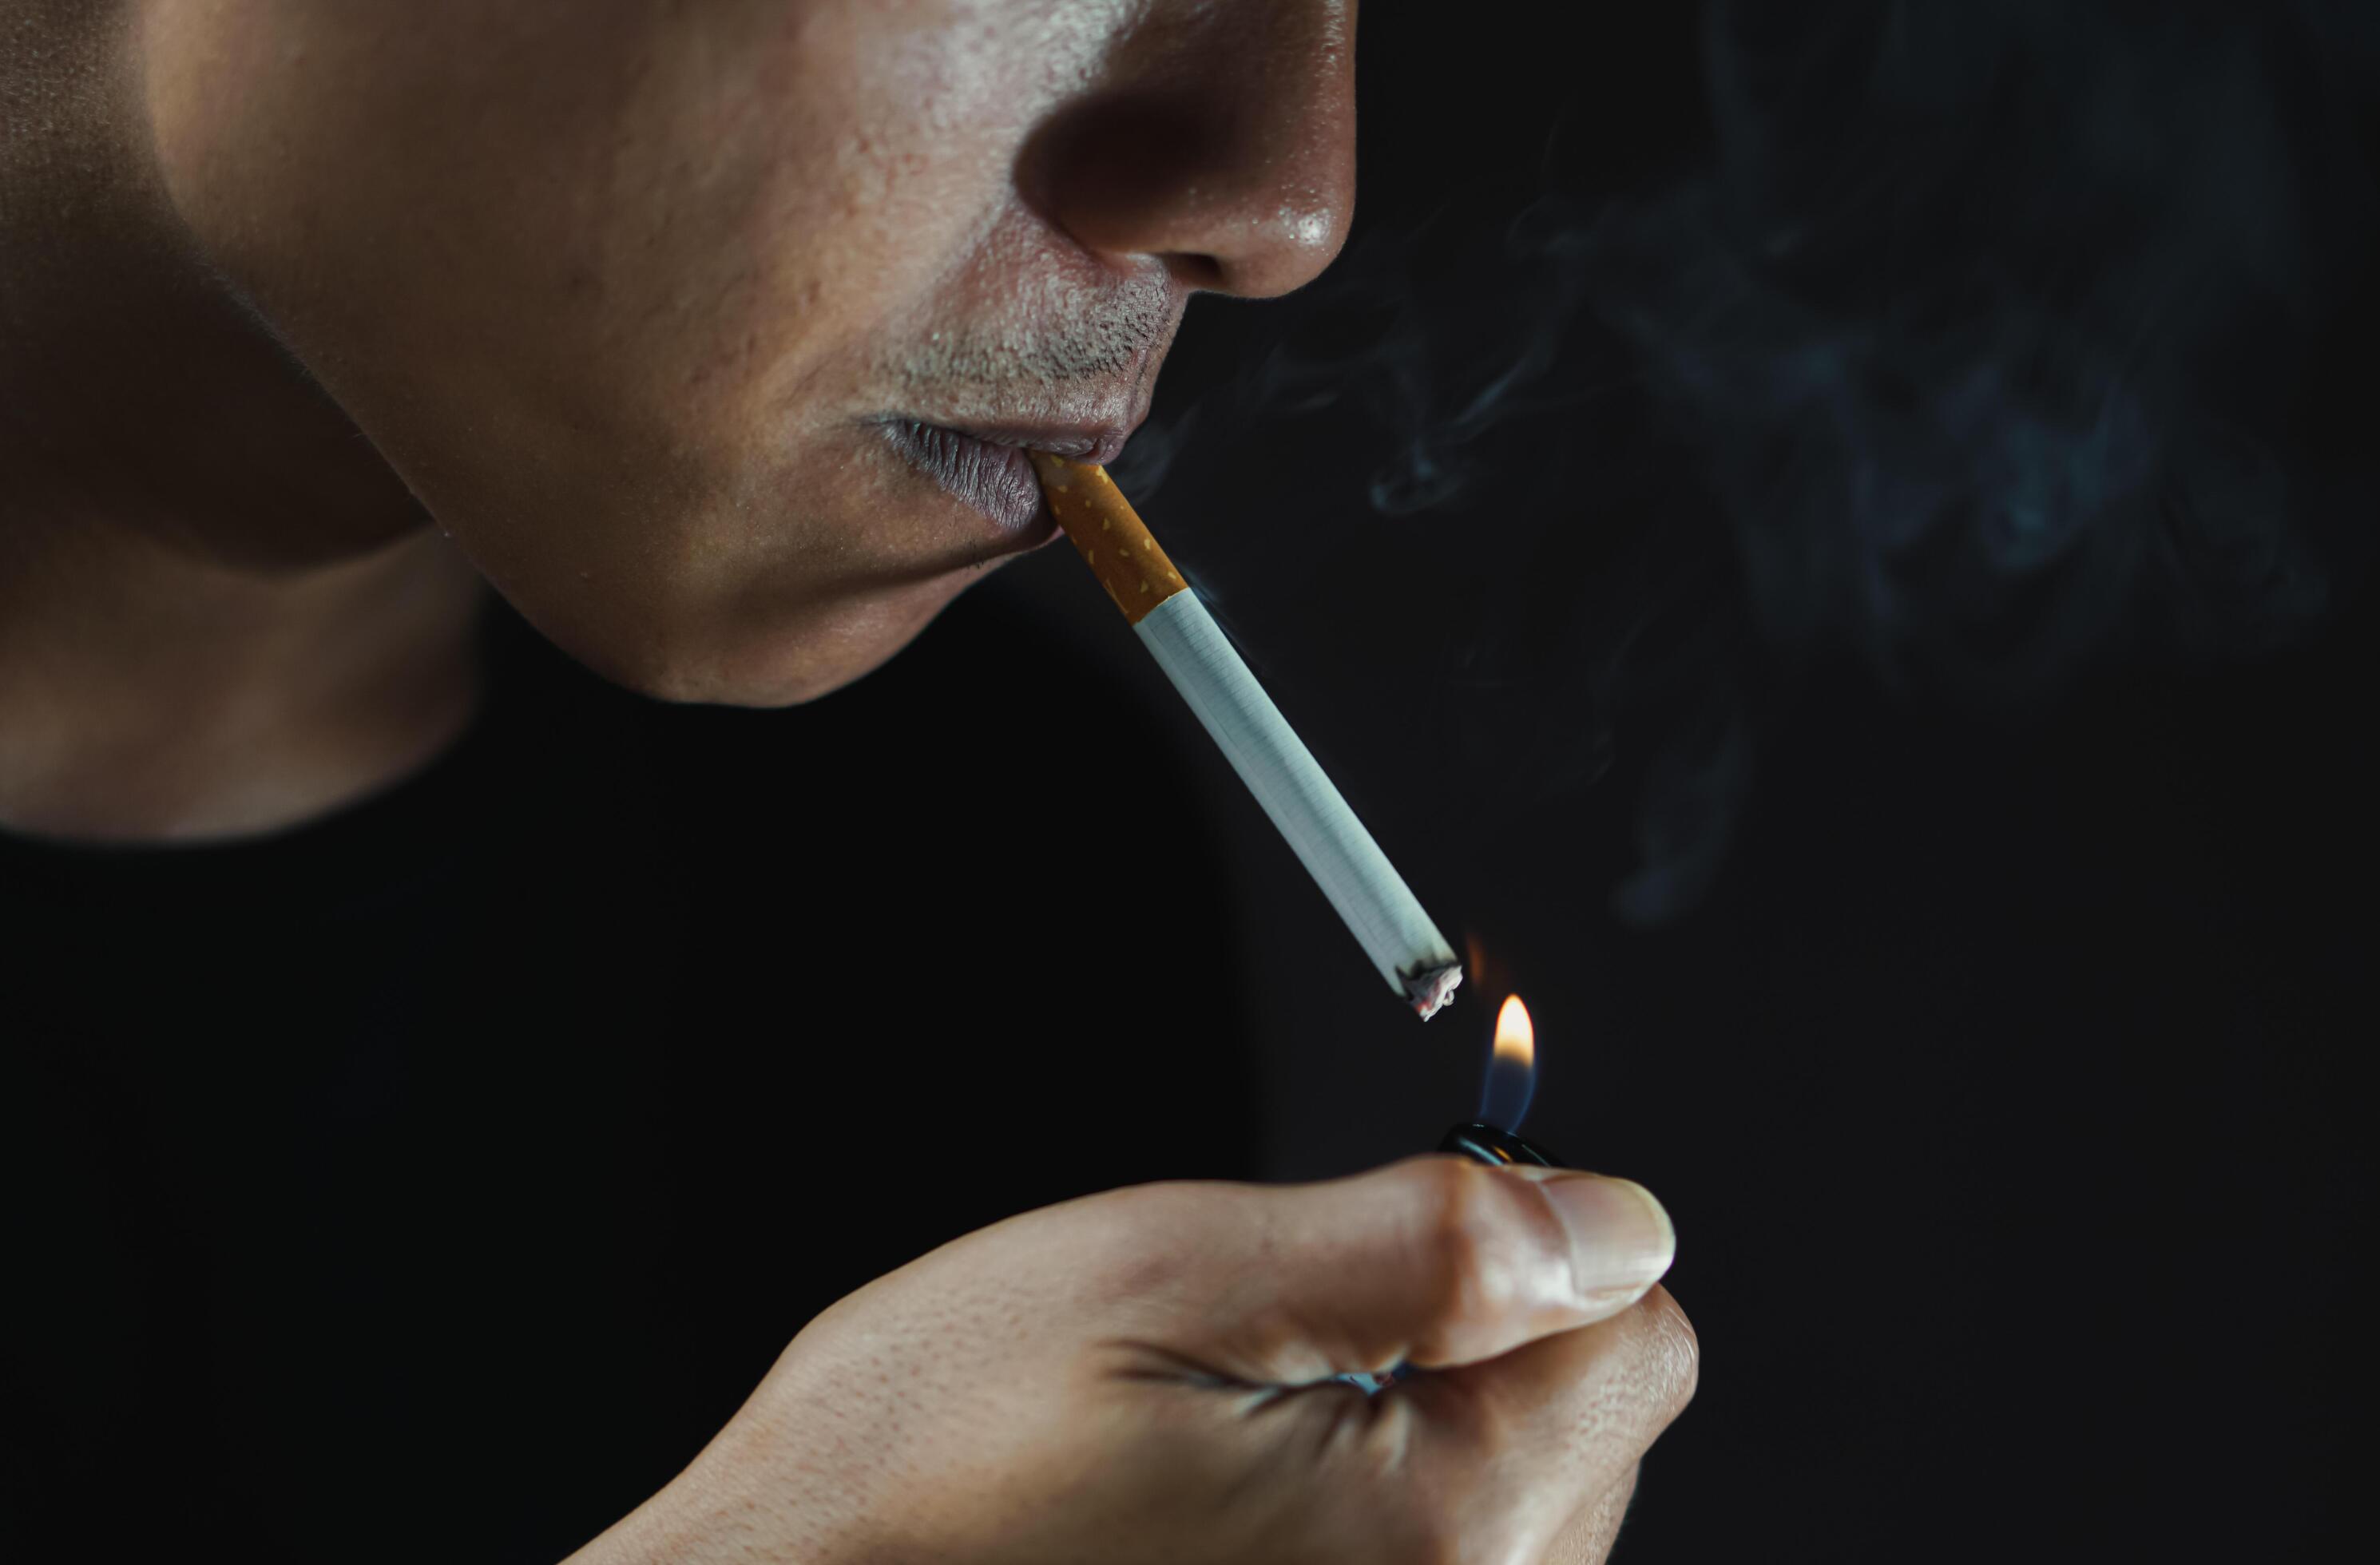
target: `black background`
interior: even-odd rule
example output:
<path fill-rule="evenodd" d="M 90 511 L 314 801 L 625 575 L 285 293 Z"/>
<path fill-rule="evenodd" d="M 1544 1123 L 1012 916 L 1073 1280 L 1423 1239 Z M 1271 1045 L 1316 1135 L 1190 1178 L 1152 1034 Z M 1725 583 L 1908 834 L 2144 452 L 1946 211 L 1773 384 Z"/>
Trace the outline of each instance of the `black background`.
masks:
<path fill-rule="evenodd" d="M 1709 693 L 1694 670 L 1773 665 L 1689 445 L 1621 383 L 1538 411 L 1468 449 L 1488 472 L 1441 504 L 1381 513 L 1367 499 L 1384 458 L 1379 399 L 1281 390 L 1283 345 L 1325 362 L 1348 330 L 1322 303 L 1195 305 L 1142 449 L 1120 469 L 1151 522 L 1444 928 L 1482 956 L 1457 1007 L 1424 1026 L 1400 1008 L 1063 545 L 1003 570 L 877 676 L 795 713 L 669 710 L 603 688 L 498 616 L 496 705 L 468 752 L 416 786 L 273 847 L 97 863 L 0 838 L 12 995 L 8 1135 L 31 1276 L 5 1389 L 37 1453 L 6 1480 L 71 1522 L 108 1514 L 122 1539 L 237 1533 L 255 1558 L 557 1557 L 670 1476 L 730 1412 L 803 1318 L 872 1275 L 1004 1212 L 1133 1178 L 1334 1175 L 1423 1150 L 1475 1108 L 1495 1001 L 1517 989 L 1536 1013 L 1542 1070 L 1529 1135 L 1661 1194 L 1682 1233 L 1672 1286 L 1705 1343 L 1701 1395 L 1648 1461 L 1621 1559 L 2333 1558 L 2362 1532 L 2357 1433 L 2373 1388 L 2358 1291 L 2372 1193 L 2357 1040 L 2373 1035 L 2369 579 L 2341 565 L 2321 619 L 2256 648 L 2074 658 L 2012 696 L 1883 674 L 1843 646 L 1795 652 L 1790 697 L 1756 704 L 1757 761 L 1698 822 L 1717 872 L 1651 916 L 1626 889 L 1706 774 L 1664 768 Z M 1364 18 L 1361 214 L 1344 275 L 1395 278 L 1465 330 L 1512 217 L 1553 188 L 1588 212 L 1693 176 L 1713 150 L 1697 7 L 1536 7 L 1375 6 Z M 1172 898 L 1128 903 L 1115 864 L 1157 821 L 1178 850 Z M 2289 406 L 2339 417 L 2365 361 L 2358 346 L 2285 391 Z M 1678 677 L 1609 681 L 1612 643 L 1659 642 Z M 2307 328 L 2358 345 L 2369 317 Z M 1472 374 L 1459 347 L 1415 374 Z"/>

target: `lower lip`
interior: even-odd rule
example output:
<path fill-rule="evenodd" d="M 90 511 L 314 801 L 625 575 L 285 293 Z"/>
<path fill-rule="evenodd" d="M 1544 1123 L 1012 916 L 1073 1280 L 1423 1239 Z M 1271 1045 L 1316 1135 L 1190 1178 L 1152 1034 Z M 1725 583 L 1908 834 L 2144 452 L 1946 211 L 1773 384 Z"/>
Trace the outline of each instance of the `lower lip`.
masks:
<path fill-rule="evenodd" d="M 1027 452 L 1021 446 L 998 444 L 932 425 L 903 420 L 880 425 L 889 442 L 912 464 L 953 495 L 990 518 L 1006 531 L 1023 536 L 1045 517 L 1039 485 Z"/>

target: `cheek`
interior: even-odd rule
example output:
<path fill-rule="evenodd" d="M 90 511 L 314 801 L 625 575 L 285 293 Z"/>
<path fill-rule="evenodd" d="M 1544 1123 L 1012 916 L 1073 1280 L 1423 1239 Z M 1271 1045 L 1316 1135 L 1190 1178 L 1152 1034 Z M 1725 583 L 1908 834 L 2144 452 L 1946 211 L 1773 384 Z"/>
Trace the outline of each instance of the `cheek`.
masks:
<path fill-rule="evenodd" d="M 151 6 L 149 93 L 167 190 L 208 257 L 333 389 L 381 414 L 506 395 L 582 426 L 631 398 L 665 412 L 683 406 L 686 364 L 716 364 L 726 350 L 715 322 L 752 316 L 751 298 L 771 283 L 798 298 L 803 277 L 758 263 L 754 215 L 771 195 L 760 170 L 772 164 L 796 181 L 784 143 L 755 140 L 749 82 L 717 67 L 698 91 L 690 61 L 744 59 L 733 41 L 646 24 L 565 26 L 552 6 L 425 0 L 409 27 L 407 6 L 256 0 L 242 6 Z M 716 423 L 698 408 L 685 416 L 690 430 Z"/>
<path fill-rule="evenodd" d="M 940 88 L 965 30 L 892 30 L 878 3 L 590 7 L 552 0 L 360 5 L 337 0 L 146 6 L 148 89 L 167 188 L 199 244 L 507 597 L 567 649 L 618 679 L 659 695 L 773 703 L 830 689 L 888 657 L 963 585 L 917 578 L 927 519 L 885 516 L 868 474 L 847 456 L 845 419 L 883 409 L 868 368 L 938 301 L 1009 206 L 1008 168 L 1031 103 Z"/>
<path fill-rule="evenodd" d="M 208 257 L 394 456 L 448 468 L 466 460 L 439 414 L 462 426 L 537 421 L 616 453 L 631 446 L 722 464 L 740 460 L 756 419 L 844 416 L 878 340 L 931 314 L 933 296 L 1008 203 L 1008 168 L 1027 112 L 967 91 L 968 30 L 893 27 L 882 2 L 628 8 L 642 19 L 605 26 L 572 5 L 424 0 L 418 6 L 252 0 L 248 5 L 148 7 L 149 91 L 168 189 Z"/>

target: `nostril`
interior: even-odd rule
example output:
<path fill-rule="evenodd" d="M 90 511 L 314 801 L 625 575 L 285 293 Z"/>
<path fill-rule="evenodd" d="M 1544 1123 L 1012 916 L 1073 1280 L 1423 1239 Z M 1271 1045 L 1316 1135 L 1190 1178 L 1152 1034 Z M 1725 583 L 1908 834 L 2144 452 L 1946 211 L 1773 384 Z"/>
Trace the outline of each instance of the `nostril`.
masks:
<path fill-rule="evenodd" d="M 1259 296 L 1286 292 L 1311 278 L 1335 255 L 1344 231 L 1352 192 L 1352 118 L 1336 101 L 1249 81 L 1179 80 L 1113 89 L 1068 103 L 1035 130 L 1020 153 L 1015 184 L 1024 204 L 1083 249 L 1104 257 L 1158 257 L 1179 281 L 1192 288 Z"/>
<path fill-rule="evenodd" d="M 1230 283 L 1222 264 L 1212 255 L 1172 252 L 1162 254 L 1161 258 L 1169 273 L 1184 287 L 1195 292 L 1220 292 L 1229 290 Z"/>

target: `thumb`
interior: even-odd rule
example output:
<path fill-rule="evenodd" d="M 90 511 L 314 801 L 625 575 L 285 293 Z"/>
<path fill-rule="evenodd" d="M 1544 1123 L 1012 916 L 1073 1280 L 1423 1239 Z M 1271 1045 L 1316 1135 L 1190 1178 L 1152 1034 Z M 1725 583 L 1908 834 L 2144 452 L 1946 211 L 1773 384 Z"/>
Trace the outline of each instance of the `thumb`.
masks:
<path fill-rule="evenodd" d="M 1452 1158 L 1430 1156 L 1338 1182 L 1283 1188 L 1240 1187 L 1245 1200 L 1207 1209 L 1219 1225 L 1184 1251 L 1202 1257 L 1191 1311 L 1174 1317 L 1186 1330 L 1183 1345 L 1219 1372 L 1251 1382 L 1299 1384 L 1350 1371 L 1379 1371 L 1400 1363 L 1436 1367 L 1475 1363 L 1615 1315 L 1641 1298 L 1670 1268 L 1675 1233 L 1661 1204 L 1633 1183 L 1566 1170 L 1491 1168 Z"/>

